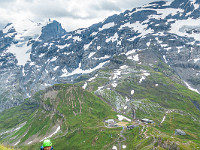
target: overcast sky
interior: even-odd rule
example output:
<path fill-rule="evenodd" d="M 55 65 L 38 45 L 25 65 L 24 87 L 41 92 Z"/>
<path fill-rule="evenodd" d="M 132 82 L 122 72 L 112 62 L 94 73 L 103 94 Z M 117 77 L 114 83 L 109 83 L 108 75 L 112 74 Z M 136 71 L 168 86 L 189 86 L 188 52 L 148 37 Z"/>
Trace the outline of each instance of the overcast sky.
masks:
<path fill-rule="evenodd" d="M 103 20 L 107 17 L 114 14 L 118 14 L 128 9 L 130 10 L 134 8 L 151 2 L 156 0 L 0 0 L 0 30 L 8 23 L 13 22 L 17 20 L 24 19 L 29 19 L 36 22 L 41 22 L 46 21 L 50 18 L 59 21 L 66 30 L 69 31 L 79 28 L 83 27 L 87 27 L 95 23 L 97 23 Z"/>

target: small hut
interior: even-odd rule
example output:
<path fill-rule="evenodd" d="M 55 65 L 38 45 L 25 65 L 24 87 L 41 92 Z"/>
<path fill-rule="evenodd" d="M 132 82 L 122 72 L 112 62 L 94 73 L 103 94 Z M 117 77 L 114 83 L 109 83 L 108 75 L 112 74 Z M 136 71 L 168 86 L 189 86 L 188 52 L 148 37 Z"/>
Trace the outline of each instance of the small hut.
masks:
<path fill-rule="evenodd" d="M 115 119 L 107 119 L 109 120 L 105 120 L 106 125 L 109 127 L 116 127 L 117 125 L 115 121 L 113 120 Z"/>

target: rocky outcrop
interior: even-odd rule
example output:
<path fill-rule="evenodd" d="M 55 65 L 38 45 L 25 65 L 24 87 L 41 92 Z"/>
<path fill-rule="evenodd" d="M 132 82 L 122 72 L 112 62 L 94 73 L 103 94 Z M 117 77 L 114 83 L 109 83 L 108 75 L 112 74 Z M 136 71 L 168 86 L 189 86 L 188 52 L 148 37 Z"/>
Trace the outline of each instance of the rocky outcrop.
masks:
<path fill-rule="evenodd" d="M 66 34 L 66 31 L 62 28 L 61 24 L 54 20 L 55 21 L 53 21 L 49 23 L 45 26 L 42 28 L 42 33 L 40 37 L 41 40 L 46 41 L 53 39 L 61 38 L 62 36 Z"/>
<path fill-rule="evenodd" d="M 176 129 L 175 131 L 175 135 L 186 135 L 186 133 L 180 129 Z"/>
<path fill-rule="evenodd" d="M 180 150 L 179 146 L 177 146 L 179 145 L 171 141 L 165 140 L 161 137 L 160 136 L 157 140 L 156 144 L 155 142 L 155 147 L 152 149 L 156 150 L 161 149 L 159 148 L 174 150 Z"/>

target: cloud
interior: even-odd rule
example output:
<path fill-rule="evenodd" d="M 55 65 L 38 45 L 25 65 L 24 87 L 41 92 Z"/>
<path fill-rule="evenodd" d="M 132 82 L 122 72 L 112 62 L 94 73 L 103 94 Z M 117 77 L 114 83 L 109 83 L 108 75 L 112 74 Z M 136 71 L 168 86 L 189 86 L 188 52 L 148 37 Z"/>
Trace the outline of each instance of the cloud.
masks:
<path fill-rule="evenodd" d="M 3 29 L 6 25 L 6 24 L 0 22 L 0 29 Z"/>
<path fill-rule="evenodd" d="M 1 0 L 0 3 L 1 4 L 6 4 L 14 2 L 16 2 L 16 0 Z"/>
<path fill-rule="evenodd" d="M 92 9 L 99 10 L 114 11 L 121 11 L 121 10 L 115 3 L 108 1 L 104 1 L 106 0 L 102 1 L 99 1 L 101 2 L 97 5 L 98 4 L 92 4 L 91 7 Z"/>
<path fill-rule="evenodd" d="M 135 0 L 96 0 L 98 1 L 90 0 L 0 0 L 0 30 L 3 25 L 7 24 L 7 23 L 22 19 L 30 19 L 36 22 L 40 22 L 46 20 L 50 18 L 55 19 L 61 22 L 67 30 L 73 30 L 77 28 L 86 27 L 103 20 L 107 17 L 114 14 L 119 13 L 128 9 L 132 9 L 135 7 L 143 5 L 143 4 L 151 2 L 155 0 L 139 0 L 141 1 Z"/>

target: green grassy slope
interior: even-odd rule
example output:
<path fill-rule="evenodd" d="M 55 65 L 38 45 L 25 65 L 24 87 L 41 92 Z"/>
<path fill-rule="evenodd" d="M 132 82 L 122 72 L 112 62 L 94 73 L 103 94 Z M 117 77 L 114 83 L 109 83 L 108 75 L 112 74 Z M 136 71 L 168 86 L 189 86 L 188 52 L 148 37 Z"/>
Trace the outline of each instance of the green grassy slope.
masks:
<path fill-rule="evenodd" d="M 20 150 L 18 149 L 14 149 L 13 147 L 0 145 L 0 150 Z"/>
<path fill-rule="evenodd" d="M 159 132 L 158 136 L 154 135 L 149 135 L 152 137 L 157 139 L 150 142 L 151 144 L 158 140 L 158 138 L 164 139 L 168 140 L 169 139 L 178 145 L 182 145 L 183 149 L 193 149 L 193 144 L 198 146 L 200 139 L 200 110 L 194 104 L 200 105 L 200 95 L 197 93 L 190 90 L 184 86 L 178 76 L 175 75 L 172 69 L 171 69 L 159 59 L 152 64 L 138 64 L 133 62 L 129 60 L 124 57 L 117 57 L 122 60 L 122 64 L 111 63 L 110 66 L 97 72 L 98 76 L 91 81 L 87 81 L 87 90 L 93 92 L 99 96 L 105 101 L 115 107 L 119 112 L 123 112 L 132 118 L 133 110 L 137 111 L 136 112 L 136 118 L 139 119 L 146 118 L 153 119 L 156 125 L 153 127 L 154 131 L 158 130 Z M 174 136 L 175 129 L 181 129 L 185 131 L 187 135 L 185 136 Z M 115 72 L 121 72 L 120 78 L 116 78 L 115 80 L 112 80 L 115 75 Z M 141 77 L 144 73 L 150 74 L 144 78 L 140 83 Z M 120 66 L 125 66 L 129 69 L 120 69 Z M 77 83 L 82 86 L 86 81 Z M 114 88 L 113 86 L 114 81 L 118 85 Z M 101 90 L 97 90 L 98 87 L 102 87 Z M 134 94 L 130 94 L 132 90 L 134 90 Z M 165 115 L 166 119 L 161 123 Z M 110 80 L 106 81 L 105 78 L 110 78 Z M 172 139 L 168 137 L 173 137 Z M 148 125 L 147 128 L 148 131 Z"/>
<path fill-rule="evenodd" d="M 27 102 L 22 106 L 14 108 L 8 111 L 3 112 L 2 120 L 9 117 L 14 123 L 9 126 L 12 127 L 16 125 L 22 121 L 26 121 L 26 124 L 18 130 L 15 131 L 11 134 L 5 135 L 8 137 L 2 137 L 2 142 L 15 144 L 18 140 L 19 141 L 18 145 L 20 145 L 26 149 L 37 149 L 41 144 L 40 140 L 44 139 L 44 137 L 48 137 L 55 129 L 55 126 L 60 126 L 61 128 L 56 138 L 53 142 L 56 147 L 60 147 L 60 143 L 65 143 L 61 146 L 67 146 L 70 150 L 75 145 L 87 148 L 89 146 L 96 145 L 93 147 L 102 147 L 106 142 L 109 146 L 109 142 L 115 139 L 106 139 L 110 132 L 113 136 L 118 134 L 119 129 L 111 129 L 111 130 L 104 128 L 104 119 L 112 118 L 117 119 L 116 114 L 109 105 L 100 100 L 98 97 L 91 93 L 82 89 L 81 87 L 70 85 L 59 84 L 54 86 L 47 89 L 43 92 L 37 93 L 37 101 L 41 104 L 34 106 L 35 109 L 31 109 L 32 105 L 27 105 Z M 88 146 L 88 141 L 98 137 L 102 142 L 96 142 L 96 144 L 92 143 Z M 32 145 L 37 144 L 34 146 L 24 146 L 31 141 L 33 141 Z M 6 123 L 1 124 L 3 130 L 6 125 Z M 87 142 L 82 142 L 82 144 L 77 144 L 81 141 L 87 141 Z M 33 138 L 33 137 L 39 140 L 34 141 Z M 61 142 L 65 140 L 72 142 Z M 14 116 L 11 119 L 10 116 Z M 107 134 L 107 129 L 109 131 Z M 27 109 L 24 107 L 27 106 Z"/>
<path fill-rule="evenodd" d="M 126 149 L 142 149 L 146 150 L 155 149 L 181 149 L 186 150 L 199 149 L 200 145 L 200 111 L 197 106 L 200 104 L 200 95 L 186 88 L 181 81 L 168 66 L 158 59 L 152 64 L 139 64 L 129 60 L 124 56 L 116 56 L 107 67 L 100 70 L 77 79 L 78 83 L 73 85 L 67 84 L 61 84 L 55 85 L 37 93 L 30 100 L 26 100 L 22 106 L 16 107 L 1 113 L 0 120 L 0 133 L 4 131 L 15 129 L 25 122 L 20 129 L 4 134 L 0 136 L 0 142 L 7 144 L 13 144 L 17 143 L 20 148 L 25 150 L 27 149 L 34 150 L 39 148 L 42 144 L 41 140 L 50 135 L 60 126 L 59 132 L 51 137 L 53 144 L 56 149 L 112 149 L 113 146 L 120 148 L 126 147 Z M 136 113 L 136 119 L 148 118 L 154 120 L 155 124 L 142 124 L 130 131 L 120 127 L 114 128 L 108 128 L 104 127 L 104 120 L 111 118 L 117 120 L 116 114 L 122 114 L 132 119 L 134 110 Z M 176 129 L 180 129 L 186 132 L 187 136 L 180 136 L 174 135 Z M 80 87 L 87 83 L 86 91 Z"/>

